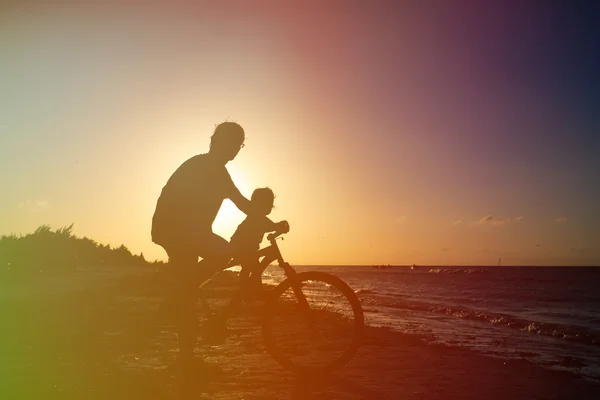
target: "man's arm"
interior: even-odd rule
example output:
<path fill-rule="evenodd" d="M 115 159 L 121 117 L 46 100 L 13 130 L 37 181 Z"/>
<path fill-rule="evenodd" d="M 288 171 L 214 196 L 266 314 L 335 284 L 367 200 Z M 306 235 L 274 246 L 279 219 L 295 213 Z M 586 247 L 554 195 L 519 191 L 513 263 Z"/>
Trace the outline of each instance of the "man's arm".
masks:
<path fill-rule="evenodd" d="M 234 184 L 231 190 L 230 199 L 236 206 L 239 210 L 243 212 L 247 215 L 249 213 L 250 209 L 250 200 L 249 200 L 243 196 L 239 190 Z"/>

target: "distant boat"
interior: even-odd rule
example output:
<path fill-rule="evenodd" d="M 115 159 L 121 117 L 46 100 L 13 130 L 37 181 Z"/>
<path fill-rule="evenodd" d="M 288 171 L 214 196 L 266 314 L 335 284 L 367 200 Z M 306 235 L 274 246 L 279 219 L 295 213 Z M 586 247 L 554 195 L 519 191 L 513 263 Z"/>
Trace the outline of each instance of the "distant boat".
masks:
<path fill-rule="evenodd" d="M 418 268 L 417 265 L 413 264 L 412 264 L 410 268 L 412 270 L 414 270 Z"/>
<path fill-rule="evenodd" d="M 372 267 L 376 269 L 387 269 L 392 267 L 392 266 L 388 264 L 389 265 L 373 265 Z"/>

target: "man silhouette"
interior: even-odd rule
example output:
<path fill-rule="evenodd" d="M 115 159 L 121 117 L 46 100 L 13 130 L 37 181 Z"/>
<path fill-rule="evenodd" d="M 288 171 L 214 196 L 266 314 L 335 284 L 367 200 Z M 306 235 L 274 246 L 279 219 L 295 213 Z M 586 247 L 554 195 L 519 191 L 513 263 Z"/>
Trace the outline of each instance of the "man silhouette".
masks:
<path fill-rule="evenodd" d="M 250 201 L 242 195 L 233 182 L 225 166 L 230 161 L 234 159 L 244 145 L 245 134 L 243 129 L 239 124 L 232 122 L 224 122 L 217 126 L 212 136 L 208 153 L 194 156 L 183 163 L 172 175 L 164 187 L 158 200 L 152 222 L 152 241 L 165 249 L 169 258 L 169 263 L 176 281 L 170 292 L 178 337 L 181 360 L 185 362 L 192 359 L 196 341 L 196 327 L 195 306 L 198 285 L 216 272 L 226 267 L 231 257 L 230 245 L 226 240 L 212 232 L 212 225 L 224 199 L 228 198 L 242 211 L 247 214 L 250 206 Z M 199 256 L 204 260 L 198 264 Z"/>

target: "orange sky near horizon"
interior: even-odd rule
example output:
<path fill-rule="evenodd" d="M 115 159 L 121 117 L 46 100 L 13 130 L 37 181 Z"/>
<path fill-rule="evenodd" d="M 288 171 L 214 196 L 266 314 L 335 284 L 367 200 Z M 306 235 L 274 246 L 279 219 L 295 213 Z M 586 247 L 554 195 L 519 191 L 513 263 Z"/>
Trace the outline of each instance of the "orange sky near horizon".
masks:
<path fill-rule="evenodd" d="M 121 244 L 149 259 L 166 259 L 164 250 L 150 242 L 150 221 L 159 193 L 173 171 L 187 158 L 206 151 L 215 125 L 227 119 L 239 122 L 247 132 L 246 146 L 228 167 L 235 183 L 248 198 L 255 187 L 271 186 L 277 197 L 273 220 L 288 219 L 292 230 L 281 245 L 288 262 L 299 264 L 389 264 L 496 265 L 500 256 L 504 265 L 600 265 L 600 231 L 590 183 L 594 178 L 593 165 L 581 156 L 555 170 L 554 151 L 579 152 L 580 143 L 553 134 L 566 128 L 587 132 L 581 116 L 544 87 L 529 86 L 518 80 L 496 85 L 496 71 L 473 54 L 474 48 L 447 16 L 415 5 L 399 11 L 384 1 L 377 7 L 314 3 L 276 8 L 269 1 L 247 10 L 240 2 L 224 5 L 200 5 L 194 10 L 123 6 L 38 7 L 6 9 L 0 17 L 0 234 L 28 233 L 44 223 L 56 228 L 74 223 L 74 234 L 117 246 Z M 227 200 L 213 226 L 216 232 L 228 239 L 244 216 Z M 502 24 L 481 33 L 503 49 Z M 525 34 L 526 22 L 509 29 Z M 484 29 L 474 22 L 471 29 Z"/>

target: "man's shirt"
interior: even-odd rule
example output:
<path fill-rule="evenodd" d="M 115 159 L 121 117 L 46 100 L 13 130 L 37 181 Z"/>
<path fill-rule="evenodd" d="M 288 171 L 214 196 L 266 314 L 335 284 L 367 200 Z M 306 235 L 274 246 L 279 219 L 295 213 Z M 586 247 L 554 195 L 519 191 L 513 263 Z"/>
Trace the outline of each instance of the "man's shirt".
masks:
<path fill-rule="evenodd" d="M 197 235 L 211 232 L 213 223 L 224 199 L 230 198 L 236 189 L 234 184 L 225 166 L 214 161 L 206 154 L 202 154 L 193 157 L 184 162 L 173 174 L 165 185 L 157 202 L 156 208 L 152 221 L 152 241 L 161 245 L 173 240 L 181 240 L 188 241 Z"/>

